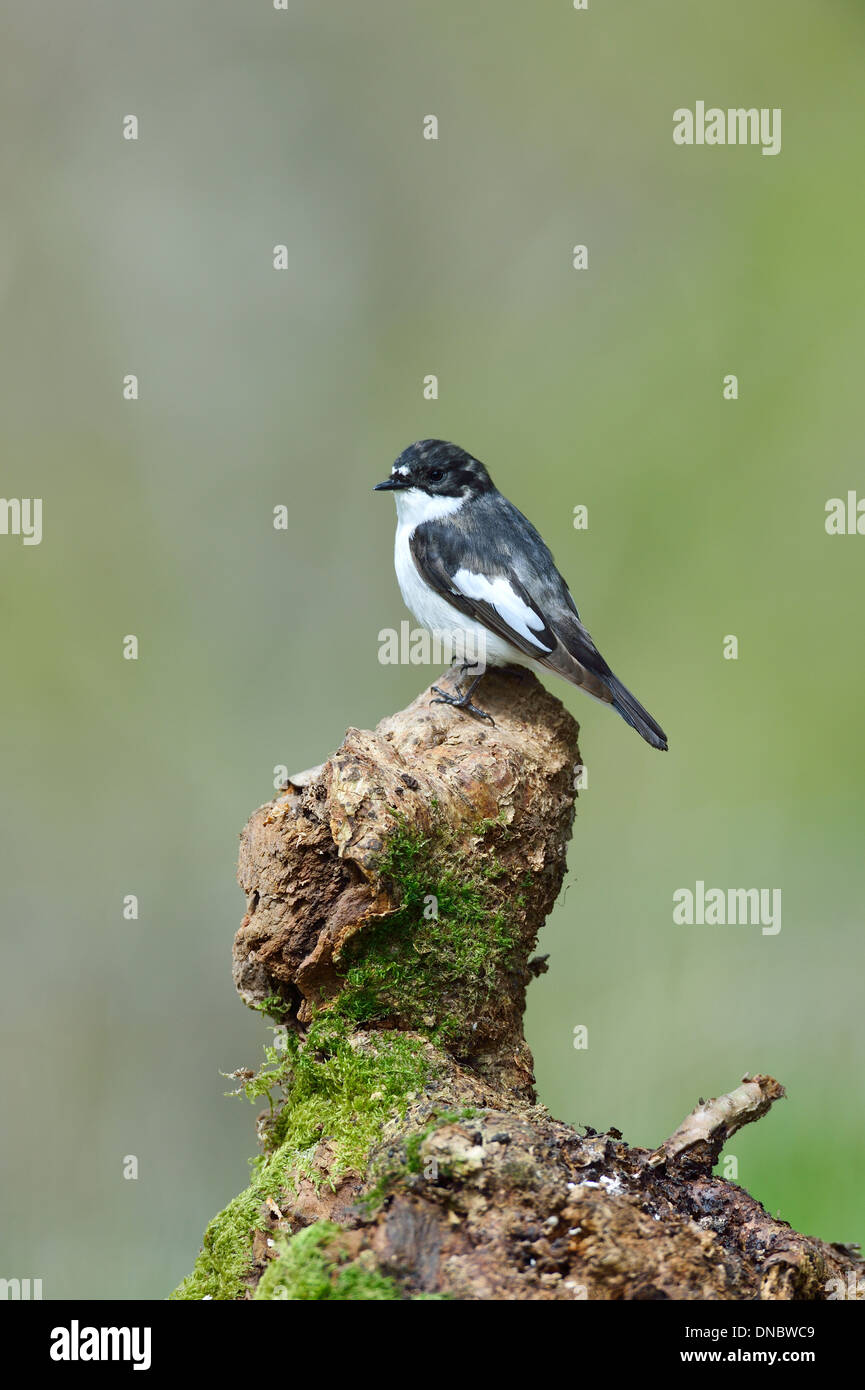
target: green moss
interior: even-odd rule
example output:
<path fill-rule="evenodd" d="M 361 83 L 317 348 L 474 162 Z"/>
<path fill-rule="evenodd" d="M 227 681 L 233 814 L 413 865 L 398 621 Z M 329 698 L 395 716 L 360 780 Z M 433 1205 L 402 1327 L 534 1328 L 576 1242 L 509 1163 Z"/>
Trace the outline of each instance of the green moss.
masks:
<path fill-rule="evenodd" d="M 347 1171 L 362 1169 L 371 1143 L 386 1119 L 402 1107 L 406 1097 L 422 1086 L 428 1071 L 421 1043 L 398 1032 L 380 1032 L 362 1050 L 353 1044 L 349 1022 L 336 1009 L 317 1016 L 303 1041 L 292 1033 L 284 1033 L 284 1049 L 266 1048 L 266 1063 L 242 1088 L 251 1102 L 266 1096 L 272 1113 L 260 1129 L 266 1155 L 288 1145 L 301 1155 L 327 1137 L 333 1151 L 328 1171 L 334 1183 Z M 303 1175 L 316 1179 L 315 1166 L 300 1159 L 298 1166 Z M 283 1093 L 279 1105 L 274 1104 L 273 1090 Z"/>
<path fill-rule="evenodd" d="M 438 1293 L 416 1293 L 408 1296 L 396 1280 L 382 1273 L 369 1250 L 353 1256 L 346 1247 L 344 1231 L 334 1223 L 320 1220 L 281 1243 L 277 1257 L 268 1265 L 257 1287 L 254 1298 L 263 1301 L 395 1301 L 410 1298 L 414 1301 L 447 1301 L 451 1295 Z"/>
<path fill-rule="evenodd" d="M 268 1047 L 265 1067 L 243 1087 L 252 1101 L 266 1094 L 271 1100 L 271 1119 L 265 1123 L 265 1153 L 253 1161 L 251 1184 L 209 1223 L 194 1271 L 171 1296 L 180 1299 L 234 1299 L 243 1296 L 251 1259 L 251 1232 L 262 1225 L 261 1206 L 268 1196 L 279 1204 L 284 1190 L 295 1190 L 303 1176 L 318 1184 L 326 1180 L 333 1186 L 349 1171 L 363 1172 L 371 1146 L 387 1119 L 404 1112 L 410 1094 L 422 1086 L 429 1070 L 419 1042 L 394 1033 L 383 1033 L 363 1051 L 352 1045 L 346 1021 L 332 1015 L 320 1015 L 303 1042 L 288 1034 L 284 1053 Z M 327 1175 L 315 1164 L 315 1149 L 322 1139 L 329 1143 Z M 279 1087 L 285 1096 L 279 1108 L 272 1104 L 272 1090 Z"/>
<path fill-rule="evenodd" d="M 282 1243 L 276 1259 L 269 1263 L 258 1285 L 254 1296 L 256 1300 L 316 1301 L 321 1300 L 386 1301 L 400 1300 L 403 1296 L 395 1281 L 379 1272 L 369 1254 L 352 1258 L 343 1245 L 344 1232 L 333 1222 L 318 1221 Z"/>
<path fill-rule="evenodd" d="M 272 995 L 259 1002 L 250 1005 L 254 1010 L 280 1021 L 290 1012 L 288 1004 L 278 995 Z"/>
<path fill-rule="evenodd" d="M 398 908 L 371 928 L 351 939 L 338 965 L 346 972 L 346 985 L 336 1006 L 343 1015 L 359 1026 L 387 1022 L 427 1033 L 434 1042 L 460 1054 L 470 1053 L 473 1025 L 505 982 L 504 977 L 517 965 L 517 946 L 512 923 L 512 905 L 498 884 L 505 871 L 493 853 L 480 844 L 472 855 L 455 850 L 451 833 L 437 825 L 428 836 L 409 829 L 402 818 L 397 816 L 395 828 L 377 870 L 396 898 Z M 498 821 L 482 823 L 474 832 L 481 838 L 493 827 L 504 830 Z"/>

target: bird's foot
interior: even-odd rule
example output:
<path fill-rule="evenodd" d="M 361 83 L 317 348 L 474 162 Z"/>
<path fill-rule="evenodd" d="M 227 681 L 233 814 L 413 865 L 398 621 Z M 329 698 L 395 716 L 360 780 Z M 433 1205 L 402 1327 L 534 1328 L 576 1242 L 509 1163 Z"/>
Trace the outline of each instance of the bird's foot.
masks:
<path fill-rule="evenodd" d="M 431 700 L 430 704 L 442 703 L 465 711 L 482 719 L 487 720 L 494 726 L 495 722 L 490 714 L 472 703 L 467 692 L 456 695 L 452 695 L 442 691 L 437 685 L 430 688 L 435 692 L 437 697 Z"/>
<path fill-rule="evenodd" d="M 431 701 L 432 704 L 441 703 L 464 710 L 471 714 L 488 721 L 495 727 L 495 722 L 490 714 L 476 706 L 472 703 L 470 697 L 483 675 L 478 675 L 465 692 L 457 686 L 457 694 L 450 694 L 434 684 L 431 688 L 437 697 Z M 477 663 L 469 663 L 461 668 L 462 672 Z"/>

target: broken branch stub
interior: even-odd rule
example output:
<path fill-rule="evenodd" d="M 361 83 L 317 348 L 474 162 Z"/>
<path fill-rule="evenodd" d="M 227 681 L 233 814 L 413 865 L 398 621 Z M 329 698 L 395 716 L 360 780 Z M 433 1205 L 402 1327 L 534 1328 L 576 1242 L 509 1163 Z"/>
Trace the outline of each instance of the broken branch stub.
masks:
<path fill-rule="evenodd" d="M 701 1101 L 676 1130 L 650 1158 L 652 1166 L 667 1162 L 710 1170 L 717 1161 L 727 1140 L 742 1127 L 759 1119 L 768 1112 L 774 1102 L 786 1096 L 783 1086 L 772 1077 L 759 1074 L 753 1077 L 744 1076 L 740 1085 L 732 1091 L 709 1101 Z"/>

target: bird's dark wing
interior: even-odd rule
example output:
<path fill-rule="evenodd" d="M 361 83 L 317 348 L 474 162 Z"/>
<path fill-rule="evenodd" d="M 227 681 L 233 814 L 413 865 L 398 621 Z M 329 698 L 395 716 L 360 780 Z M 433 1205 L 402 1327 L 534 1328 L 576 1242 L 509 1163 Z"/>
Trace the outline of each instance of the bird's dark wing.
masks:
<path fill-rule="evenodd" d="M 528 520 L 494 488 L 446 519 L 421 524 L 411 538 L 411 553 L 421 577 L 449 603 L 511 644 L 515 649 L 615 709 L 652 747 L 667 749 L 667 738 L 660 726 L 613 673 L 580 620 L 576 605 L 542 538 Z"/>
<path fill-rule="evenodd" d="M 580 620 L 576 605 L 544 542 L 530 522 L 494 488 L 443 520 L 418 525 L 410 540 L 411 555 L 421 578 L 453 607 L 511 644 L 517 651 L 611 706 L 653 747 L 667 749 L 667 738 L 660 726 L 613 673 Z"/>
<path fill-rule="evenodd" d="M 483 561 L 448 528 L 434 522 L 418 526 L 410 539 L 410 551 L 418 572 L 427 585 L 461 613 L 496 634 L 526 656 L 539 660 L 556 649 L 557 638 L 520 581 L 487 555 Z"/>
<path fill-rule="evenodd" d="M 576 606 L 544 542 L 524 516 L 497 492 L 489 499 L 479 499 L 445 520 L 422 523 L 413 533 L 410 543 L 411 555 L 422 579 L 456 609 L 486 627 L 520 652 L 609 704 L 613 699 L 605 679 L 613 674 L 580 621 Z"/>

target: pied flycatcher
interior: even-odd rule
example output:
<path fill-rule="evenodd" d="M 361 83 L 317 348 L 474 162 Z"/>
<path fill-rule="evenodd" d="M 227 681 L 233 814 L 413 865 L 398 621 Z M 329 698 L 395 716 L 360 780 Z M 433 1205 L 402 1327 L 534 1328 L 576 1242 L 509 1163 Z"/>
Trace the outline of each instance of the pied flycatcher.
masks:
<path fill-rule="evenodd" d="M 530 522 L 495 487 L 484 465 L 460 448 L 438 439 L 414 442 L 396 459 L 389 478 L 374 489 L 395 491 L 398 522 L 395 543 L 395 569 L 404 601 L 419 623 L 436 634 L 464 641 L 463 649 L 481 653 L 486 666 L 522 665 L 539 672 L 549 669 L 613 709 L 652 746 L 665 751 L 668 746 L 664 731 L 610 670 L 581 621 L 573 599 L 544 542 Z M 484 671 L 455 697 L 433 686 L 438 700 L 489 719 L 489 715 L 471 703 L 471 696 Z M 483 663 L 465 660 L 461 671 Z"/>

